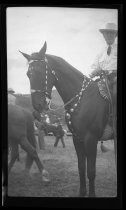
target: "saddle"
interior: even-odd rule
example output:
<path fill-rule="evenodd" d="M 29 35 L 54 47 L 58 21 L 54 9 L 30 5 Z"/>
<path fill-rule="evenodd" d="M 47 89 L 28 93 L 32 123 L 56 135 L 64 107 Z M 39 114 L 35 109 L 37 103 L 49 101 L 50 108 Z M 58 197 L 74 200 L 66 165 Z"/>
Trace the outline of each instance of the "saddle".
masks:
<path fill-rule="evenodd" d="M 100 76 L 100 79 L 96 80 L 97 82 L 100 94 L 103 98 L 109 100 L 110 104 L 114 102 L 112 100 L 113 96 L 113 86 L 116 82 L 117 84 L 117 74 L 114 72 L 113 72 L 110 74 L 109 75 L 107 71 L 103 72 L 102 70 L 102 73 L 98 76 Z"/>
<path fill-rule="evenodd" d="M 104 72 L 102 70 L 102 73 L 100 75 L 100 80 L 97 81 L 98 86 L 100 95 L 104 98 L 104 99 L 109 101 L 109 115 L 107 124 L 104 131 L 103 135 L 101 139 L 103 141 L 110 139 L 112 139 L 114 137 L 113 134 L 112 124 L 113 122 L 112 110 L 114 105 L 113 102 L 114 104 L 113 95 L 114 95 L 113 90 L 113 86 L 116 82 L 117 84 L 117 76 L 116 72 L 112 72 L 111 74 L 108 74 L 108 71 Z"/>

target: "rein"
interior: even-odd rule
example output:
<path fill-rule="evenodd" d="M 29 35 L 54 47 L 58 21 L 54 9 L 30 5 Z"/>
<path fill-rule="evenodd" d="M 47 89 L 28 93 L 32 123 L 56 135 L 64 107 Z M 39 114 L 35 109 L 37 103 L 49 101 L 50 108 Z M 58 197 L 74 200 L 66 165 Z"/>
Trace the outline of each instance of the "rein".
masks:
<path fill-rule="evenodd" d="M 76 104 L 74 104 L 74 108 L 77 107 L 77 106 L 81 99 L 83 91 L 84 92 L 85 91 L 89 84 L 92 80 L 90 79 L 86 86 L 85 87 L 84 89 L 85 81 L 86 83 L 85 76 L 83 82 L 82 87 L 79 93 L 77 94 L 67 102 L 61 107 L 55 109 L 51 109 L 49 106 L 51 112 L 52 111 L 56 111 L 62 109 L 60 108 L 64 108 L 72 102 L 75 98 L 79 97 L 78 100 Z M 75 110 L 72 108 L 71 111 L 72 112 Z"/>

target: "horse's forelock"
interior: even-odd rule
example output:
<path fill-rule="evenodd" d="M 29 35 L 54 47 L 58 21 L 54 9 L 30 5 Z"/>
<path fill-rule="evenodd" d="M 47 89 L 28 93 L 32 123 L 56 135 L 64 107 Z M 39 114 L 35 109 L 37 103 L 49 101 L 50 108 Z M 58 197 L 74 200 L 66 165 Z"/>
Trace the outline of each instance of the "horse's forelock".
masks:
<path fill-rule="evenodd" d="M 30 59 L 33 60 L 31 59 L 35 60 L 39 60 L 43 59 L 43 56 L 40 54 L 36 52 L 35 52 L 31 54 Z"/>

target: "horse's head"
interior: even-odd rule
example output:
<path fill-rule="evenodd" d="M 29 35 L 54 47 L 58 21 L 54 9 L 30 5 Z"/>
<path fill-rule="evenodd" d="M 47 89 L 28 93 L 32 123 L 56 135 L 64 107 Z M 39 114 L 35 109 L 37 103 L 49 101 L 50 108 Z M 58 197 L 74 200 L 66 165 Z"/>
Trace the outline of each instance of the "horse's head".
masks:
<path fill-rule="evenodd" d="M 46 41 L 44 45 L 38 53 L 33 53 L 30 55 L 26 54 L 21 52 L 26 59 L 28 60 L 29 66 L 27 73 L 27 75 L 30 81 L 31 93 L 32 102 L 34 109 L 40 112 L 44 111 L 42 110 L 47 110 L 51 101 L 51 94 L 53 85 L 56 78 L 54 73 L 48 63 L 48 61 L 45 54 L 46 52 L 46 46 L 47 48 Z"/>

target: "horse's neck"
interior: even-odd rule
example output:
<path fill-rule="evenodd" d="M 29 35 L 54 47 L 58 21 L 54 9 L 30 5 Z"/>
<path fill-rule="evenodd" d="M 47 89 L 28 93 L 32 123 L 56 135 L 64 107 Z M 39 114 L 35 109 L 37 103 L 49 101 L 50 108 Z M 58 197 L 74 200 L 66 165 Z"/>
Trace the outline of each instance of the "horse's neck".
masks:
<path fill-rule="evenodd" d="M 58 78 L 58 79 L 55 84 L 55 86 L 62 99 L 64 102 L 65 103 L 67 102 L 78 93 L 81 89 L 82 84 L 83 80 L 83 75 L 76 70 L 73 69 L 76 69 L 68 64 L 63 65 L 63 63 L 60 64 L 60 62 L 56 64 L 55 65 L 54 69 Z"/>
<path fill-rule="evenodd" d="M 64 102 L 65 103 L 72 99 L 72 97 L 73 97 L 80 91 L 82 83 L 82 79 L 77 80 L 79 79 L 72 77 L 66 77 L 63 75 L 60 76 L 62 77 L 59 77 L 58 81 L 57 81 L 55 86 L 59 94 Z"/>

